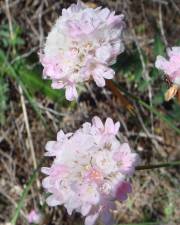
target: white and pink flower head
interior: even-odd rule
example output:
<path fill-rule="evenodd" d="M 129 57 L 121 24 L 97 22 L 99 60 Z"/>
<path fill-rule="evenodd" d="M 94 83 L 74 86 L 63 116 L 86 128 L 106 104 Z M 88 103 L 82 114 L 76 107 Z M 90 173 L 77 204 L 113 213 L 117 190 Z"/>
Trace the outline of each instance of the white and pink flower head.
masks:
<path fill-rule="evenodd" d="M 180 103 L 180 47 L 172 47 L 172 48 L 167 50 L 168 60 L 161 56 L 157 56 L 156 62 L 155 64 L 156 68 L 160 69 L 161 70 L 165 73 L 172 84 L 172 85 L 168 90 L 165 95 L 165 99 L 168 101 L 176 95 L 178 95 L 177 96 Z"/>
<path fill-rule="evenodd" d="M 66 92 L 66 99 L 71 101 L 77 97 L 77 89 L 76 91 L 77 84 L 93 79 L 99 87 L 105 86 L 105 79 L 112 79 L 114 75 L 114 71 L 109 66 L 115 63 L 117 56 L 125 49 L 121 39 L 123 27 L 124 29 L 123 15 L 115 15 L 114 11 L 112 12 L 107 8 L 102 9 L 101 7 L 95 8 L 90 8 L 79 0 L 77 4 L 73 4 L 67 9 L 62 9 L 62 14 L 56 22 L 47 37 L 44 49 L 43 54 L 40 54 L 40 60 L 44 68 L 43 73 L 44 78 L 52 79 L 52 88 L 59 89 L 65 88 Z"/>
<path fill-rule="evenodd" d="M 42 182 L 44 188 L 51 194 L 47 199 L 48 206 L 64 205 L 70 215 L 74 209 L 75 211 L 85 216 L 85 224 L 88 225 L 94 224 L 98 216 L 106 224 L 110 224 L 112 220 L 110 211 L 116 209 L 115 201 L 123 201 L 127 199 L 128 195 L 131 191 L 130 183 L 126 180 L 133 174 L 135 168 L 139 163 L 139 158 L 137 154 L 132 151 L 127 143 L 120 143 L 116 136 L 120 125 L 119 122 L 114 123 L 111 118 L 107 118 L 104 126 L 99 117 L 94 117 L 91 123 L 84 123 L 81 128 L 73 133 L 64 134 L 62 131 L 58 132 L 57 137 L 57 141 L 51 141 L 46 144 L 47 156 L 53 156 L 54 160 L 50 168 L 44 167 L 42 168 L 42 172 L 48 175 Z"/>
<path fill-rule="evenodd" d="M 169 78 L 171 82 L 180 86 L 180 47 L 172 47 L 172 48 L 167 50 L 167 54 L 169 59 L 168 60 L 161 56 L 157 56 L 156 62 L 155 65 L 158 69 L 162 70 Z"/>

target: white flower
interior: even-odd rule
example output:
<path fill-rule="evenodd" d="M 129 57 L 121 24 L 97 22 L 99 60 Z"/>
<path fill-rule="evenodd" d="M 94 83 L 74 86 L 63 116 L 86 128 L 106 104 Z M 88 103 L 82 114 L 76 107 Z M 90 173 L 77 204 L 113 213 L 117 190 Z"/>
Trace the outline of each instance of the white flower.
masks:
<path fill-rule="evenodd" d="M 43 72 L 44 78 L 48 78 L 52 80 L 52 88 L 58 89 L 65 88 L 66 90 L 66 98 L 70 101 L 77 97 L 77 92 L 76 87 L 78 83 L 82 83 L 93 78 L 97 85 L 101 87 L 105 86 L 105 79 L 112 79 L 114 75 L 114 71 L 109 66 L 115 63 L 117 57 L 124 49 L 121 39 L 122 30 L 124 26 L 123 15 L 115 15 L 115 12 L 111 12 L 108 8 L 103 9 L 99 7 L 95 9 L 89 8 L 79 0 L 77 4 L 73 4 L 67 9 L 62 9 L 62 14 L 56 22 L 47 37 L 44 49 L 44 53 L 40 55 L 40 60 L 44 68 Z"/>
<path fill-rule="evenodd" d="M 125 144 L 121 144 L 116 137 L 118 131 L 119 123 L 113 123 L 112 119 L 108 118 L 105 123 L 105 127 L 98 117 L 93 117 L 93 124 L 87 123 L 83 124 L 82 128 L 78 129 L 75 133 L 65 134 L 62 131 L 58 132 L 57 141 L 49 141 L 46 146 L 47 153 L 46 155 L 55 157 L 52 165 L 50 168 L 43 167 L 41 171 L 49 176 L 43 179 L 43 187 L 51 194 L 47 199 L 47 204 L 51 206 L 61 205 L 65 206 L 69 214 L 74 210 L 81 213 L 84 216 L 86 216 L 85 224 L 88 225 L 93 221 L 90 218 L 94 220 L 100 215 L 108 214 L 114 200 L 116 199 L 116 194 L 118 194 L 118 199 L 127 199 L 127 192 L 130 192 L 129 184 L 125 183 L 125 180 L 128 175 L 131 175 L 139 161 L 137 154 L 132 153 L 127 143 Z M 106 137 L 110 134 L 110 138 Z"/>

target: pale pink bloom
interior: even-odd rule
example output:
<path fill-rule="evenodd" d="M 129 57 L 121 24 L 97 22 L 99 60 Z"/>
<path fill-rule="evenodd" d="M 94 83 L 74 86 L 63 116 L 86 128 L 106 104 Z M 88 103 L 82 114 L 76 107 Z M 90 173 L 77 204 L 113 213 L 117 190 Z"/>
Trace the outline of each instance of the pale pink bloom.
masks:
<path fill-rule="evenodd" d="M 156 62 L 155 65 L 158 69 L 162 70 L 168 76 L 172 83 L 176 84 L 176 85 L 180 86 L 180 47 L 172 47 L 172 48 L 167 50 L 167 54 L 169 59 L 168 60 L 161 56 L 157 56 Z"/>
<path fill-rule="evenodd" d="M 58 132 L 57 139 L 56 141 L 49 141 L 46 146 L 47 151 L 46 155 L 55 157 L 51 168 L 43 167 L 41 171 L 47 175 L 42 182 L 43 187 L 51 194 L 47 199 L 48 206 L 64 205 L 70 215 L 74 210 L 86 217 L 85 222 L 86 225 L 94 224 L 95 220 L 100 217 L 104 224 L 110 224 L 110 220 L 112 220 L 110 211 L 115 208 L 114 202 L 116 199 L 121 201 L 127 199 L 127 193 L 130 192 L 125 181 L 131 175 L 139 161 L 137 154 L 132 152 L 128 144 L 121 144 L 116 136 L 120 125 L 117 121 L 115 124 L 111 118 L 107 118 L 104 125 L 99 117 L 94 117 L 92 123 L 84 123 L 82 127 L 73 133 L 64 134 L 63 131 Z"/>
<path fill-rule="evenodd" d="M 85 82 L 91 79 L 93 79 L 99 87 L 105 86 L 105 79 L 113 79 L 115 72 L 110 67 L 110 65 L 114 64 L 118 55 L 125 49 L 121 39 L 123 27 L 124 29 L 123 15 L 116 15 L 107 8 L 102 9 L 101 7 L 94 9 L 90 8 L 80 1 L 76 4 L 72 4 L 68 9 L 62 9 L 62 14 L 56 22 L 49 34 L 48 34 L 43 52 L 40 56 L 40 61 L 44 67 L 43 72 L 43 77 L 52 80 L 52 88 L 57 89 L 65 89 L 67 99 L 71 101 L 77 98 L 77 85 Z"/>
<path fill-rule="evenodd" d="M 40 213 L 33 209 L 34 210 L 31 210 L 27 217 L 28 222 L 31 223 L 36 224 L 40 224 L 42 221 L 42 217 L 41 213 Z"/>

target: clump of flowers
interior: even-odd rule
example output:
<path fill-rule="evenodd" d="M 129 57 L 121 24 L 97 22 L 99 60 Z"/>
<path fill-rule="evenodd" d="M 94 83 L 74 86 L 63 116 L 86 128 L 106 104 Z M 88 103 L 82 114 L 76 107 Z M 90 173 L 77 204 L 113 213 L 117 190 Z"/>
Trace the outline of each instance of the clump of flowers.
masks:
<path fill-rule="evenodd" d="M 29 214 L 28 213 L 27 219 L 30 224 L 40 224 L 42 221 L 42 214 L 39 212 L 33 209 L 32 209 Z"/>
<path fill-rule="evenodd" d="M 43 54 L 40 54 L 40 60 L 44 68 L 43 73 L 44 78 L 52 79 L 52 88 L 59 89 L 65 88 L 66 99 L 71 101 L 78 96 L 76 88 L 78 83 L 82 83 L 91 79 L 93 79 L 99 87 L 105 86 L 105 79 L 112 79 L 115 72 L 109 66 L 115 63 L 117 57 L 124 49 L 121 39 L 122 31 L 124 26 L 123 15 L 115 15 L 114 11 L 112 12 L 107 8 L 102 9 L 101 7 L 94 8 L 90 8 L 79 0 L 77 4 L 73 4 L 67 9 L 62 9 L 62 14 L 56 22 L 51 31 L 48 35 L 47 38 L 44 49 Z"/>
<path fill-rule="evenodd" d="M 161 56 L 157 56 L 157 57 L 155 65 L 158 69 L 162 70 L 167 75 L 168 79 L 171 84 L 171 86 L 167 92 L 166 91 L 165 97 L 167 101 L 174 97 L 178 92 L 179 90 L 179 102 L 180 100 L 180 47 L 172 47 L 172 48 L 167 50 L 167 54 L 169 58 L 169 60 L 166 60 L 165 58 Z"/>
<path fill-rule="evenodd" d="M 120 126 L 119 122 L 114 123 L 111 118 L 107 118 L 105 124 L 103 124 L 99 117 L 94 117 L 91 124 L 87 122 L 82 125 L 82 127 L 73 133 L 69 133 L 65 134 L 61 129 L 57 134 L 57 141 L 49 141 L 46 146 L 46 156 L 55 157 L 51 167 L 43 167 L 41 171 L 49 176 L 43 179 L 42 186 L 51 194 L 47 199 L 47 204 L 50 206 L 63 205 L 66 207 L 68 214 L 71 214 L 73 210 L 82 214 L 85 218 L 85 224 L 89 225 L 93 224 L 99 216 L 104 224 L 109 224 L 113 221 L 111 217 L 111 211 L 116 209 L 115 201 L 123 201 L 127 199 L 128 195 L 131 191 L 131 185 L 127 180 L 133 173 L 136 167 L 139 163 L 139 158 L 137 154 L 131 151 L 128 143 L 120 143 L 116 136 Z"/>

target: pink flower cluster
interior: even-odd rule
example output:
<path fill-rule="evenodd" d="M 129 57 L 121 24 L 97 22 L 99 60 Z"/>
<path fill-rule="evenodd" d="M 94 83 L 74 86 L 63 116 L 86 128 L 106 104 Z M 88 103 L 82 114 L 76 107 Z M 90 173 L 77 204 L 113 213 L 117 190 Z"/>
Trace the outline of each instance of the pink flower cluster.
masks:
<path fill-rule="evenodd" d="M 176 85 L 180 86 L 180 47 L 172 47 L 172 48 L 167 50 L 167 54 L 169 58 L 169 60 L 167 60 L 163 57 L 161 56 L 157 56 L 156 62 L 155 65 L 157 68 L 164 71 L 167 76 L 168 74 L 168 76 L 172 83 L 176 84 Z"/>
<path fill-rule="evenodd" d="M 127 199 L 128 195 L 131 191 L 131 185 L 126 179 L 132 175 L 136 167 L 139 163 L 139 158 L 137 154 L 131 151 L 128 143 L 120 143 L 116 136 L 120 126 L 119 122 L 113 123 L 112 118 L 107 118 L 105 124 L 103 124 L 99 117 L 94 117 L 91 124 L 87 122 L 82 125 L 82 127 L 73 133 L 64 134 L 62 130 L 57 133 L 57 141 L 49 141 L 46 146 L 46 156 L 55 157 L 51 167 L 43 167 L 42 170 L 47 176 L 42 183 L 47 192 L 52 193 L 47 199 L 48 206 L 64 205 L 70 215 L 74 209 L 75 211 L 85 216 L 85 225 L 93 225 L 99 216 L 103 223 L 108 225 L 114 220 L 112 220 L 110 211 L 116 209 L 115 201 L 123 201 Z"/>
<path fill-rule="evenodd" d="M 28 222 L 31 224 L 31 223 L 36 224 L 40 224 L 42 221 L 42 217 L 41 213 L 40 213 L 33 209 L 34 210 L 31 210 L 27 217 Z"/>
<path fill-rule="evenodd" d="M 52 80 L 52 88 L 59 89 L 65 88 L 66 92 L 66 99 L 71 101 L 77 97 L 77 84 L 93 79 L 99 87 L 105 86 L 105 79 L 112 79 L 114 75 L 114 71 L 109 66 L 115 63 L 117 57 L 124 49 L 121 39 L 122 31 L 124 26 L 123 15 L 115 15 L 114 11 L 112 12 L 107 8 L 102 9 L 101 7 L 95 8 L 97 9 L 90 8 L 79 0 L 77 4 L 73 4 L 67 9 L 62 9 L 62 14 L 56 22 L 48 36 L 45 45 L 43 54 L 40 54 L 40 60 L 44 68 L 43 72 L 44 78 L 48 78 Z"/>

